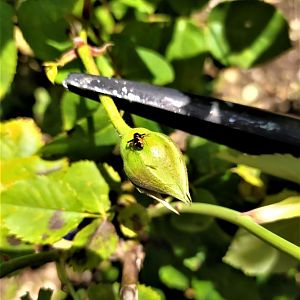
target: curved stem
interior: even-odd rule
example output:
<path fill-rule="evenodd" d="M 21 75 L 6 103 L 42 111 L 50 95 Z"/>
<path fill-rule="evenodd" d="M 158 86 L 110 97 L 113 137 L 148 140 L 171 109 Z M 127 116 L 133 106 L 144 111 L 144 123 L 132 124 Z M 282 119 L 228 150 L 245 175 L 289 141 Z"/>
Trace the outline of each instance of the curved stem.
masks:
<path fill-rule="evenodd" d="M 100 96 L 100 100 L 113 125 L 117 131 L 120 136 L 123 136 L 130 128 L 123 119 L 120 114 L 115 104 L 111 97 L 105 96 Z M 79 34 L 83 41 L 82 45 L 78 47 L 77 52 L 88 73 L 95 75 L 99 75 L 100 74 L 97 66 L 92 56 L 90 48 L 87 42 L 87 38 L 86 33 L 87 32 L 83 31 Z"/>
<path fill-rule="evenodd" d="M 183 206 L 182 203 L 175 202 L 171 204 L 181 213 L 186 213 L 201 214 L 218 218 L 225 220 L 242 227 L 264 241 L 276 248 L 286 253 L 300 261 L 300 248 L 294 244 L 268 230 L 262 226 L 255 223 L 251 217 L 241 214 L 241 213 L 231 209 L 215 205 L 203 203 L 193 203 L 189 206 L 187 205 Z M 152 218 L 161 216 L 167 214 L 171 213 L 171 211 L 164 207 L 153 207 L 148 209 L 149 214 Z"/>
<path fill-rule="evenodd" d="M 45 252 L 30 254 L 15 258 L 1 264 L 0 269 L 0 278 L 1 278 L 11 273 L 23 268 L 31 266 L 35 266 L 42 265 L 49 262 L 54 261 L 58 261 L 60 256 L 60 252 L 56 250 Z"/>

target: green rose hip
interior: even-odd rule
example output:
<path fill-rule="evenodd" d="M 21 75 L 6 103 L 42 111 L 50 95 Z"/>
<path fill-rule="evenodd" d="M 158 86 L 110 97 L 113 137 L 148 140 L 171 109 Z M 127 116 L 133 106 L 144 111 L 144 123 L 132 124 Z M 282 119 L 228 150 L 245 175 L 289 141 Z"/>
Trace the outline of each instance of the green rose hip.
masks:
<path fill-rule="evenodd" d="M 173 211 L 178 213 L 170 204 L 163 199 L 162 194 L 166 194 L 178 199 L 186 203 L 190 203 L 191 201 L 189 190 L 188 178 L 185 164 L 183 160 L 182 154 L 175 143 L 166 135 L 148 130 L 144 128 L 132 128 L 121 139 L 121 153 L 124 163 L 124 169 L 126 174 L 133 184 L 142 192 L 155 199 Z"/>

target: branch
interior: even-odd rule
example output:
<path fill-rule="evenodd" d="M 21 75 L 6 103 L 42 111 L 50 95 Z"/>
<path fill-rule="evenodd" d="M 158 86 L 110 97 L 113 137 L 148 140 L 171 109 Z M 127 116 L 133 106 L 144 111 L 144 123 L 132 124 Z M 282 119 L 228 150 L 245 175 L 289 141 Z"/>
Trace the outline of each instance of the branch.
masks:
<path fill-rule="evenodd" d="M 138 282 L 138 276 L 141 269 L 144 258 L 144 254 L 143 250 L 142 245 L 135 245 L 126 251 L 122 253 L 122 255 L 119 254 L 119 257 L 123 265 L 122 274 L 122 278 L 120 292 L 120 296 L 121 300 L 138 300 L 138 292 L 137 288 Z"/>

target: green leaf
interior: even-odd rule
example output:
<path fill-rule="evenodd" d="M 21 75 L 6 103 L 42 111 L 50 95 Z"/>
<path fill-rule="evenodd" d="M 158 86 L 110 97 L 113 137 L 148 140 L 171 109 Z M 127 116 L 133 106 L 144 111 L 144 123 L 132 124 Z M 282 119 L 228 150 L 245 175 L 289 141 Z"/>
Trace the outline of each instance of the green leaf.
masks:
<path fill-rule="evenodd" d="M 142 13 L 150 14 L 154 13 L 155 9 L 155 1 L 139 0 L 119 0 L 119 2 L 129 7 L 135 8 L 138 11 Z"/>
<path fill-rule="evenodd" d="M 177 18 L 176 21 L 173 33 L 172 38 L 169 44 L 166 52 L 166 56 L 169 61 L 185 59 L 193 57 L 207 51 L 207 47 L 204 34 L 204 30 L 195 25 L 193 21 L 187 19 L 181 18 Z"/>
<path fill-rule="evenodd" d="M 149 222 L 149 217 L 146 208 L 141 205 L 137 203 L 133 203 L 132 205 L 127 206 L 121 210 L 118 216 L 118 220 L 120 225 L 120 228 L 124 235 L 128 237 L 136 237 L 139 233 L 143 231 L 148 224 Z"/>
<path fill-rule="evenodd" d="M 78 120 L 80 120 L 90 115 L 98 109 L 100 104 L 94 101 L 91 101 L 85 98 L 83 98 L 78 95 L 69 92 L 65 92 L 61 100 L 62 112 L 63 130 L 67 131 L 73 128 Z"/>
<path fill-rule="evenodd" d="M 58 57 L 61 53 L 61 52 L 66 50 L 72 46 L 70 39 L 67 32 L 68 32 L 69 25 L 67 21 L 67 16 L 72 13 L 72 10 L 77 0 L 67 0 L 63 1 L 57 0 L 28 0 L 26 1 L 22 1 L 17 10 L 18 23 L 26 40 L 38 58 L 44 60 L 52 60 Z"/>
<path fill-rule="evenodd" d="M 90 116 L 77 122 L 77 124 L 69 134 L 62 134 L 58 136 L 51 142 L 44 146 L 40 151 L 44 156 L 58 157 L 67 156 L 72 159 L 80 159 L 84 158 L 91 159 L 96 159 L 98 160 L 106 155 L 110 154 L 112 150 L 112 146 L 119 142 L 119 138 L 114 128 L 110 122 L 101 104 L 97 110 L 97 111 Z"/>
<path fill-rule="evenodd" d="M 297 266 L 299 262 L 295 259 L 269 245 L 243 229 L 239 229 L 231 243 L 231 244 L 226 254 L 222 260 L 235 268 L 242 270 L 246 274 L 251 276 L 264 275 L 268 275 L 272 273 L 280 273 L 288 271 L 289 269 Z M 300 245 L 299 234 L 300 236 L 300 218 L 292 219 L 278 222 L 266 225 L 265 227 L 273 232 L 295 244 Z"/>
<path fill-rule="evenodd" d="M 0 233 L 0 251 L 2 256 L 4 254 L 9 256 L 9 258 L 17 256 L 21 256 L 27 254 L 33 253 L 34 249 L 33 245 L 30 245 L 23 242 L 19 239 L 13 235 L 9 234 L 9 232 L 7 228 L 3 225 L 3 222 L 0 223 L 1 228 Z"/>
<path fill-rule="evenodd" d="M 200 94 L 206 94 L 210 93 L 211 89 L 211 85 L 208 80 L 203 73 L 204 63 L 206 58 L 206 54 L 201 54 L 191 58 L 180 60 L 175 60 L 172 62 L 175 72 L 175 79 L 173 83 L 172 82 L 172 87 L 179 89 L 183 91 L 195 93 Z"/>
<path fill-rule="evenodd" d="M 238 165 L 236 168 L 232 168 L 231 171 L 237 174 L 244 179 L 244 181 L 254 186 L 258 187 L 262 187 L 264 184 L 264 183 L 260 177 L 261 171 L 257 169 L 242 165 Z"/>
<path fill-rule="evenodd" d="M 35 177 L 37 175 L 46 175 L 52 172 L 59 171 L 57 170 L 65 169 L 68 165 L 67 159 L 63 159 L 55 161 L 48 161 L 44 160 L 37 156 L 29 156 L 31 157 L 17 158 L 11 159 L 0 162 L 1 174 L 1 187 L 4 188 L 9 186 L 17 181 Z"/>
<path fill-rule="evenodd" d="M 224 172 L 228 168 L 230 164 L 221 160 L 216 154 L 223 150 L 225 147 L 221 145 L 214 143 L 202 138 L 194 136 L 188 137 L 187 146 L 187 153 L 192 161 L 194 167 L 197 175 L 207 176 L 209 174 L 214 174 L 218 172 Z"/>
<path fill-rule="evenodd" d="M 183 214 L 179 216 L 175 215 L 170 216 L 172 226 L 178 230 L 182 232 L 195 233 L 203 231 L 207 229 L 213 223 L 214 219 L 211 217 L 203 215 L 191 214 Z M 197 202 L 213 204 L 217 204 L 215 199 L 213 195 L 207 190 L 201 188 L 193 189 L 192 198 L 193 202 Z"/>
<path fill-rule="evenodd" d="M 98 6 L 94 11 L 95 16 L 97 23 L 96 21 L 96 26 L 100 27 L 101 31 L 102 31 L 107 34 L 112 34 L 115 26 L 115 22 L 110 10 L 107 6 Z"/>
<path fill-rule="evenodd" d="M 138 299 L 141 300 L 161 300 L 161 296 L 151 287 L 139 284 L 138 287 Z"/>
<path fill-rule="evenodd" d="M 1 199 L 1 216 L 10 233 L 23 240 L 34 243 L 47 244 L 56 242 L 71 230 L 75 228 L 85 217 L 94 216 L 85 212 L 85 208 L 79 200 L 74 190 L 65 182 L 44 176 L 40 176 L 26 181 L 19 181 L 6 190 L 2 192 Z"/>
<path fill-rule="evenodd" d="M 118 300 L 119 300 L 118 292 L 117 292 L 115 288 L 112 284 L 104 283 L 99 283 L 97 284 L 93 283 L 89 286 L 88 290 L 88 294 L 89 300 L 101 299 Z"/>
<path fill-rule="evenodd" d="M 219 60 L 225 65 L 235 65 L 243 68 L 247 68 L 275 57 L 292 46 L 289 39 L 288 24 L 280 12 L 273 5 L 260 1 L 231 1 L 229 2 L 221 3 L 212 9 L 208 17 L 207 40 L 212 55 Z"/>
<path fill-rule="evenodd" d="M 12 7 L 3 1 L 0 1 L 0 26 L 1 30 L 0 39 L 0 79 L 1 77 L 0 84 L 0 101 L 9 89 L 14 77 L 16 71 L 17 61 L 17 50 L 14 39 L 13 24 L 13 15 L 14 15 Z"/>
<path fill-rule="evenodd" d="M 1 154 L 1 159 L 9 159 L 19 157 L 25 157 L 30 156 L 36 153 L 39 148 L 44 144 L 42 135 L 39 128 L 35 124 L 32 119 L 22 118 L 9 121 L 0 124 L 1 125 L 0 130 Z"/>
<path fill-rule="evenodd" d="M 88 268 L 90 269 L 98 266 L 98 265 L 101 260 L 105 260 L 111 257 L 111 255 L 115 253 L 118 241 L 118 236 L 112 223 L 106 220 L 96 219 L 77 233 L 74 239 L 73 246 L 74 247 L 73 264 L 76 269 L 83 270 Z M 82 251 L 83 247 L 86 250 L 84 254 Z"/>
<path fill-rule="evenodd" d="M 263 172 L 281 178 L 295 182 L 300 184 L 300 158 L 296 158 L 289 154 L 281 154 L 259 155 L 249 155 L 245 154 L 232 150 L 227 150 L 229 151 L 224 151 L 218 154 L 218 157 L 237 164 L 242 164 L 247 165 L 251 167 L 259 169 Z"/>
<path fill-rule="evenodd" d="M 159 124 L 159 123 L 156 122 L 139 116 L 137 115 L 131 114 L 131 116 L 133 120 L 135 127 L 143 127 L 150 130 L 158 132 L 162 132 L 162 130 Z"/>
<path fill-rule="evenodd" d="M 153 77 L 152 82 L 153 84 L 162 85 L 168 84 L 174 80 L 174 72 L 172 67 L 165 59 L 165 58 L 158 53 L 153 50 L 141 47 L 137 47 L 136 50 L 138 55 L 146 65 Z"/>
<path fill-rule="evenodd" d="M 87 211 L 93 213 L 100 213 L 103 217 L 110 207 L 110 203 L 108 195 L 109 191 L 109 187 L 108 186 L 94 162 L 88 161 L 81 161 L 72 164 L 71 166 L 66 172 L 62 172 L 63 176 L 61 178 L 62 181 L 70 186 L 76 194 L 77 199 L 82 203 L 82 207 Z M 56 176 L 57 173 L 52 175 Z"/>
<path fill-rule="evenodd" d="M 165 284 L 167 286 L 172 289 L 183 290 L 181 291 L 186 290 L 189 286 L 189 281 L 186 275 L 181 272 L 177 269 L 170 265 L 162 266 L 159 270 L 159 275 L 161 282 Z"/>
<path fill-rule="evenodd" d="M 211 281 L 199 280 L 194 278 L 192 281 L 192 288 L 194 289 L 195 295 L 195 299 L 198 300 L 202 300 L 206 299 L 213 300 L 222 300 L 226 299 L 222 297 L 215 288 L 212 282 Z"/>
<path fill-rule="evenodd" d="M 167 0 L 167 1 L 174 11 L 181 15 L 189 15 L 195 11 L 195 10 L 199 10 L 210 0 L 196 0 L 198 1 L 192 0 L 183 0 L 185 1 L 179 0 Z"/>

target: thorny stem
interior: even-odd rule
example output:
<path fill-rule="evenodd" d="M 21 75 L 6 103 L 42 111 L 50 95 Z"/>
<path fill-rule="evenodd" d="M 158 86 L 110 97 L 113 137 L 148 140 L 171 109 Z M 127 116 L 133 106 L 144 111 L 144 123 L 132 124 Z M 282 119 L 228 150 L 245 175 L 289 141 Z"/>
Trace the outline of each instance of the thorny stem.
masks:
<path fill-rule="evenodd" d="M 121 116 L 118 110 L 111 97 L 105 96 L 100 96 L 100 100 L 104 108 L 108 115 L 110 120 L 120 136 L 123 136 L 130 128 L 125 122 Z M 97 66 L 92 56 L 91 50 L 87 42 L 87 36 L 84 30 L 79 34 L 83 42 L 77 49 L 78 54 L 88 73 L 95 75 L 99 75 L 100 74 Z"/>
<path fill-rule="evenodd" d="M 256 223 L 251 217 L 231 209 L 220 206 L 210 204 L 200 203 L 193 203 L 190 205 L 182 205 L 182 203 L 177 202 L 170 204 L 173 206 L 181 213 L 186 213 L 201 214 L 218 218 L 225 220 L 242 227 L 264 241 L 271 245 L 277 249 L 282 251 L 286 253 L 300 261 L 300 247 L 299 247 L 268 230 L 262 226 Z M 171 213 L 171 211 L 164 207 L 152 207 L 148 209 L 148 211 L 151 218 L 158 217 Z"/>

